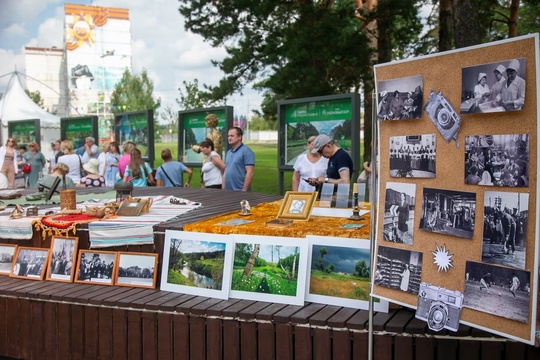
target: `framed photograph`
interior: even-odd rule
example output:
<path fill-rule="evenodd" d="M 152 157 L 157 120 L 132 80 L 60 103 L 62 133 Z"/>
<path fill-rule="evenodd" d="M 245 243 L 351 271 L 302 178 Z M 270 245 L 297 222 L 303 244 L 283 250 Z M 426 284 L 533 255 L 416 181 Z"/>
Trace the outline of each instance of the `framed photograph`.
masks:
<path fill-rule="evenodd" d="M 390 137 L 390 160 L 389 158 L 390 177 L 436 178 L 436 138 L 435 134 L 423 134 L 421 135 L 397 136 Z"/>
<path fill-rule="evenodd" d="M 244 235 L 234 235 L 235 250 L 233 264 L 230 297 L 234 298 L 297 305 L 304 305 L 308 252 L 308 244 L 304 238 L 292 238 Z"/>
<path fill-rule="evenodd" d="M 529 271 L 521 270 L 489 264 L 471 261 L 466 261 L 465 274 L 464 302 L 463 306 L 476 310 L 524 323 L 528 321 L 530 309 L 531 275 Z"/>
<path fill-rule="evenodd" d="M 13 263 L 14 256 L 17 249 L 17 245 L 5 244 L 0 244 L 0 275 L 8 275 L 10 274 Z"/>
<path fill-rule="evenodd" d="M 476 193 L 472 192 L 456 191 L 443 189 L 423 188 L 423 197 L 421 218 L 419 228 L 423 230 L 470 239 L 472 238 L 475 225 L 476 203 Z"/>
<path fill-rule="evenodd" d="M 378 246 L 376 270 L 374 276 L 374 284 L 385 287 L 411 293 L 417 295 L 419 291 L 421 281 L 423 258 L 423 253 L 419 252 L 381 246 Z"/>
<path fill-rule="evenodd" d="M 507 134 L 503 135 L 491 135 L 465 136 L 465 153 L 464 166 L 465 176 L 464 183 L 471 185 L 482 185 L 516 187 L 529 187 L 529 134 Z"/>
<path fill-rule="evenodd" d="M 413 225 L 414 219 L 416 188 L 416 184 L 405 183 L 387 182 L 386 187 L 384 210 L 383 240 L 391 242 L 413 245 L 413 239 L 414 227 Z"/>
<path fill-rule="evenodd" d="M 228 299 L 231 280 L 231 268 L 234 249 L 232 236 L 224 235 L 166 230 L 162 266 L 161 284 L 160 289 L 175 292 L 222 299 Z"/>
<path fill-rule="evenodd" d="M 277 217 L 279 219 L 283 219 L 300 220 L 305 221 L 309 220 L 314 203 L 318 193 L 316 192 L 298 192 L 288 191 L 285 196 Z"/>
<path fill-rule="evenodd" d="M 309 235 L 305 237 L 309 244 L 309 254 L 305 301 L 363 309 L 369 309 L 370 277 L 370 244 L 369 240 L 363 240 Z M 388 302 L 375 298 L 373 308 L 377 311 L 388 312 Z"/>
<path fill-rule="evenodd" d="M 156 285 L 156 279 L 157 275 L 156 268 L 158 261 L 158 254 L 152 253 L 142 253 L 118 252 L 117 257 L 117 266 L 114 278 L 115 285 L 124 286 L 154 289 Z"/>
<path fill-rule="evenodd" d="M 49 265 L 47 269 L 46 280 L 66 282 L 72 282 L 74 277 L 76 260 L 78 245 L 78 237 L 67 237 L 53 236 L 51 242 Z"/>
<path fill-rule="evenodd" d="M 32 280 L 43 280 L 48 262 L 49 253 L 49 249 L 26 247 L 21 247 L 19 246 L 16 251 L 15 259 L 11 270 L 10 277 L 27 279 Z"/>
<path fill-rule="evenodd" d="M 81 283 L 90 283 L 98 285 L 114 285 L 114 276 L 116 269 L 117 253 L 110 251 L 80 250 L 77 263 L 77 268 L 74 282 Z"/>
<path fill-rule="evenodd" d="M 422 113 L 423 91 L 423 77 L 419 75 L 409 77 L 380 81 L 377 84 L 378 97 L 377 102 L 378 103 L 377 116 L 378 120 L 392 120 L 415 119 L 421 118 Z"/>

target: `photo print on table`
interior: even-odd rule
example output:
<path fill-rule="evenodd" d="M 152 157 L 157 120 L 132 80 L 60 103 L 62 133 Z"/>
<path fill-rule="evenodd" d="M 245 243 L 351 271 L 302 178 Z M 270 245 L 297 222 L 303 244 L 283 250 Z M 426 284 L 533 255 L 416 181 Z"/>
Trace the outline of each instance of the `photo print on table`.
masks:
<path fill-rule="evenodd" d="M 79 252 L 77 270 L 75 276 L 74 282 L 79 283 L 91 283 L 97 285 L 114 285 L 114 276 L 116 268 L 117 253 L 112 251 L 80 250 Z"/>
<path fill-rule="evenodd" d="M 432 89 L 424 107 L 426 113 L 431 121 L 439 131 L 443 138 L 448 142 L 452 140 L 456 141 L 456 146 L 458 146 L 457 141 L 459 128 L 460 130 L 461 119 L 449 102 L 441 92 L 435 93 Z"/>
<path fill-rule="evenodd" d="M 223 299 L 227 299 L 229 295 L 233 251 L 232 236 L 227 235 L 166 230 L 163 255 L 160 289 L 180 293 Z"/>
<path fill-rule="evenodd" d="M 473 235 L 475 221 L 476 205 L 476 193 L 470 192 L 462 192 L 443 189 L 423 188 L 422 213 L 419 228 L 420 229 L 437 233 L 471 239 Z"/>
<path fill-rule="evenodd" d="M 472 309 L 521 322 L 526 324 L 529 318 L 530 290 L 530 272 L 506 267 L 471 261 L 467 261 L 465 271 L 464 306 Z"/>
<path fill-rule="evenodd" d="M 53 236 L 51 242 L 51 253 L 45 279 L 48 280 L 66 282 L 72 282 L 75 272 L 77 256 L 78 242 L 78 237 L 67 237 Z"/>
<path fill-rule="evenodd" d="M 512 59 L 462 68 L 462 92 L 460 113 L 465 114 L 500 112 L 522 110 L 525 101 L 526 67 L 526 58 L 521 58 L 517 59 Z"/>
<path fill-rule="evenodd" d="M 413 224 L 414 220 L 416 184 L 389 182 L 386 185 L 386 189 L 384 211 L 383 240 L 391 242 L 413 245 L 413 234 L 414 228 Z"/>
<path fill-rule="evenodd" d="M 490 191 L 484 192 L 484 221 L 483 232 L 482 261 L 485 262 L 525 269 L 526 247 L 526 237 L 528 225 L 528 215 L 529 193 L 521 193 Z"/>
<path fill-rule="evenodd" d="M 12 266 L 15 253 L 16 253 L 17 245 L 11 244 L 0 244 L 0 275 L 9 275 L 11 271 Z"/>
<path fill-rule="evenodd" d="M 390 177 L 397 177 L 432 178 L 436 177 L 436 143 L 435 134 L 425 134 L 421 135 L 397 136 L 390 137 L 390 157 L 389 161 L 390 167 Z"/>
<path fill-rule="evenodd" d="M 465 184 L 480 185 L 488 185 L 514 187 L 528 187 L 529 181 L 529 134 L 506 134 L 504 135 L 492 135 L 470 136 L 465 136 Z"/>
<path fill-rule="evenodd" d="M 10 277 L 23 278 L 33 280 L 43 280 L 47 266 L 47 261 L 49 257 L 49 249 L 29 247 L 23 247 L 19 246 L 16 251 L 15 258 Z"/>
<path fill-rule="evenodd" d="M 419 252 L 381 246 L 378 247 L 376 269 L 374 281 L 376 285 L 408 292 L 417 295 L 420 287 L 422 270 L 422 262 L 423 254 Z"/>
<path fill-rule="evenodd" d="M 263 301 L 296 305 L 303 305 L 305 296 L 308 253 L 308 244 L 305 239 L 293 238 L 234 234 L 234 255 L 230 293 L 231 298 Z"/>
<path fill-rule="evenodd" d="M 381 81 L 377 82 L 378 100 L 377 116 L 378 120 L 389 120 L 420 119 L 422 114 L 423 88 L 423 77 L 420 75 L 408 77 Z"/>
<path fill-rule="evenodd" d="M 118 252 L 117 263 L 118 263 L 115 278 L 115 285 L 124 286 L 145 288 L 154 289 L 156 285 L 156 279 L 157 275 L 156 268 L 158 261 L 158 254 L 154 253 L 140 253 Z"/>
<path fill-rule="evenodd" d="M 309 243 L 309 257 L 306 287 L 306 301 L 362 309 L 369 309 L 370 283 L 370 242 L 347 238 L 307 235 L 306 239 Z M 388 302 L 374 297 L 374 310 L 388 312 Z"/>

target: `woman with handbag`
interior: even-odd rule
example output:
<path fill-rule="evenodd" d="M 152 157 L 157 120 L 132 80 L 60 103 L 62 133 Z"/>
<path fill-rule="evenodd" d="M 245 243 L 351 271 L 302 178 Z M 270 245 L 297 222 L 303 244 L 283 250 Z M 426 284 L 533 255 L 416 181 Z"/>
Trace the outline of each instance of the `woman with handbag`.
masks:
<path fill-rule="evenodd" d="M 77 154 L 73 153 L 72 143 L 68 140 L 64 140 L 61 144 L 61 151 L 62 155 L 58 158 L 58 162 L 61 162 L 67 165 L 69 169 L 69 173 L 66 175 L 76 184 L 80 184 L 82 169 L 82 161 L 81 157 Z"/>
<path fill-rule="evenodd" d="M 135 148 L 131 152 L 130 162 L 128 168 L 127 166 L 124 173 L 123 182 L 131 181 L 134 187 L 145 187 L 149 185 L 155 184 L 154 179 L 152 174 L 152 170 L 148 164 L 142 159 L 141 153 L 139 149 Z"/>
<path fill-rule="evenodd" d="M 17 157 L 16 144 L 14 139 L 10 137 L 7 141 L 5 146 L 0 146 L 0 172 L 6 176 L 9 188 L 13 189 L 14 187 L 15 177 L 19 170 L 17 163 Z"/>
<path fill-rule="evenodd" d="M 46 160 L 43 154 L 39 150 L 37 143 L 31 141 L 28 145 L 28 151 L 23 156 L 26 163 L 31 167 L 29 173 L 26 173 L 26 184 L 28 188 L 37 188 L 39 177 L 43 170 Z"/>

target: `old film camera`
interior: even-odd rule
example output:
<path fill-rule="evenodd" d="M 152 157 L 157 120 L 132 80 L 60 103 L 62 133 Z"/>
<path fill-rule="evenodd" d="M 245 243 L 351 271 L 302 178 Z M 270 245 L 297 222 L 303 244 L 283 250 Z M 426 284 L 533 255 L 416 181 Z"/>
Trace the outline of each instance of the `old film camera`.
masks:
<path fill-rule="evenodd" d="M 416 313 L 416 318 L 426 321 L 430 329 L 434 331 L 439 331 L 445 328 L 454 331 L 458 331 L 460 315 L 463 303 L 463 294 L 458 291 L 448 290 L 444 288 L 425 283 L 421 283 L 418 295 L 418 305 Z"/>
<path fill-rule="evenodd" d="M 449 142 L 453 139 L 457 142 L 457 134 L 460 127 L 461 119 L 457 113 L 454 110 L 447 100 L 440 92 L 436 93 L 431 91 L 425 106 L 425 111 L 430 119 L 437 128 L 445 140 Z"/>

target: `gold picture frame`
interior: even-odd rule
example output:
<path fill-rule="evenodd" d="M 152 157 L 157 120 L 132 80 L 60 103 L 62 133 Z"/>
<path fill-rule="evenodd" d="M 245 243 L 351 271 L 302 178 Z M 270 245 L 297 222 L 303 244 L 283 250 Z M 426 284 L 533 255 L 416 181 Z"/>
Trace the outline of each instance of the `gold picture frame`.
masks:
<path fill-rule="evenodd" d="M 308 221 L 311 215 L 312 209 L 318 194 L 318 192 L 300 192 L 288 191 L 285 195 L 281 207 L 277 216 L 278 219 L 287 219 L 304 221 Z"/>

